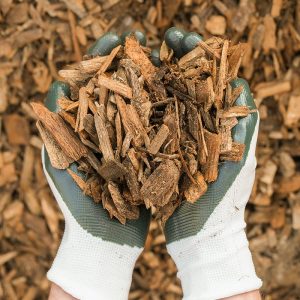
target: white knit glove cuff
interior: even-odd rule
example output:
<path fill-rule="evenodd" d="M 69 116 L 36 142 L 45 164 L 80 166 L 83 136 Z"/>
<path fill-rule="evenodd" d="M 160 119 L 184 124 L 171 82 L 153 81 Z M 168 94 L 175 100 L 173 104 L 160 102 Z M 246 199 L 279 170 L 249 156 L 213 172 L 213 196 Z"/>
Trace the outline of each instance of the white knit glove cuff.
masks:
<path fill-rule="evenodd" d="M 135 263 L 139 255 L 142 251 L 142 248 L 121 245 L 103 240 L 90 234 L 80 226 L 69 210 L 55 187 L 53 181 L 44 167 L 44 171 L 51 189 L 65 217 L 65 230 L 62 241 L 55 259 L 52 266 L 47 275 L 48 279 L 58 285 L 65 291 L 74 297 L 83 300 L 123 300 L 127 299 L 132 278 L 132 274 Z M 101 226 L 100 222 L 97 226 Z"/>
<path fill-rule="evenodd" d="M 245 232 L 243 230 L 226 237 L 212 237 L 204 241 L 199 239 L 195 244 L 197 237 L 193 237 L 193 243 L 189 237 L 180 241 L 183 251 L 178 252 L 178 242 L 172 243 L 167 246 L 169 252 L 176 264 L 178 269 L 178 276 L 181 280 L 185 300 L 213 300 L 255 290 L 260 288 L 262 284 L 261 280 L 257 277 L 255 271 Z M 193 246 L 188 249 L 189 244 Z"/>
<path fill-rule="evenodd" d="M 123 246 L 99 239 L 94 237 L 82 229 L 76 228 L 77 226 L 70 228 L 67 222 L 64 236 L 53 264 L 47 275 L 48 279 L 56 284 L 71 295 L 79 299 L 85 300 L 104 299 L 102 300 L 118 299 L 123 300 L 128 299 L 128 295 L 132 277 L 132 274 L 135 262 L 142 250 L 123 245 Z"/>

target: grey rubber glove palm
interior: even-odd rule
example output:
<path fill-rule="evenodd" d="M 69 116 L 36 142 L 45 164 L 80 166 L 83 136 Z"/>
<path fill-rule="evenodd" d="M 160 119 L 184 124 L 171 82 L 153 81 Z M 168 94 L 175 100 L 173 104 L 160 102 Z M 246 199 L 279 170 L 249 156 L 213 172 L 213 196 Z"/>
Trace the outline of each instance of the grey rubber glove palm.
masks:
<path fill-rule="evenodd" d="M 65 221 L 65 232 L 55 260 L 48 274 L 48 278 L 74 297 L 81 299 L 127 299 L 132 277 L 132 273 L 136 259 L 142 251 L 148 230 L 150 219 L 150 212 L 141 207 L 140 219 L 133 221 L 127 221 L 126 225 L 122 225 L 116 220 L 110 218 L 106 210 L 104 210 L 101 204 L 95 204 L 91 198 L 85 195 L 65 170 L 59 170 L 52 167 L 46 149 L 42 154 L 44 171 L 53 193 L 64 215 Z M 112 33 L 108 33 L 99 39 L 89 51 L 89 55 L 107 55 L 114 48 L 121 43 L 121 38 Z M 70 97 L 70 91 L 67 84 L 57 81 L 52 84 L 46 100 L 46 106 L 52 111 L 59 111 L 57 100 L 63 96 Z M 70 168 L 81 176 L 75 163 Z M 138 37 L 145 39 L 144 35 Z"/>

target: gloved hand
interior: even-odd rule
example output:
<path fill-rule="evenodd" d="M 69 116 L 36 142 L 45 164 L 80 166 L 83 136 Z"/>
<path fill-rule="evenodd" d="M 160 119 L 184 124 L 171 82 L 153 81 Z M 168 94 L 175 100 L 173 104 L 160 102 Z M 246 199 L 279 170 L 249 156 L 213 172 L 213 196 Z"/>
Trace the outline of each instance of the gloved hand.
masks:
<path fill-rule="evenodd" d="M 241 118 L 233 130 L 233 139 L 237 142 L 244 143 L 246 147 L 243 159 L 239 162 L 225 162 L 220 164 L 219 176 L 216 182 L 210 184 L 206 193 L 194 204 L 184 202 L 167 222 L 165 228 L 165 232 L 167 243 L 167 249 L 177 265 L 179 277 L 181 281 L 185 300 L 212 300 L 235 295 L 255 290 L 261 287 L 261 281 L 256 275 L 245 231 L 244 210 L 250 195 L 254 180 L 256 164 L 255 152 L 259 121 L 258 113 L 253 113 L 245 118 Z M 193 49 L 202 37 L 194 33 L 187 33 L 172 27 L 166 32 L 165 41 L 168 46 L 174 50 L 174 54 L 179 57 Z M 243 92 L 236 101 L 236 105 L 246 105 L 251 109 L 255 109 L 256 107 L 247 83 L 240 78 L 230 83 L 233 87 L 244 86 Z"/>
<path fill-rule="evenodd" d="M 58 251 L 52 266 L 47 275 L 49 280 L 53 282 L 71 295 L 82 300 L 92 300 L 97 299 L 110 300 L 127 299 L 132 277 L 133 268 L 137 259 L 143 248 L 148 229 L 150 218 L 150 212 L 145 209 L 141 209 L 140 219 L 133 221 L 128 220 L 125 226 L 115 219 L 111 219 L 100 204 L 95 204 L 90 197 L 85 196 L 66 170 L 60 170 L 52 168 L 46 149 L 43 149 L 42 154 L 43 167 L 47 180 L 65 218 L 65 231 Z M 90 55 L 107 55 L 114 48 L 121 43 L 121 39 L 115 34 L 109 33 L 99 39 L 89 51 Z M 70 91 L 67 84 L 57 81 L 52 84 L 46 100 L 46 106 L 52 111 L 58 111 L 57 100 L 63 96 L 69 96 Z M 70 168 L 79 174 L 75 162 Z"/>

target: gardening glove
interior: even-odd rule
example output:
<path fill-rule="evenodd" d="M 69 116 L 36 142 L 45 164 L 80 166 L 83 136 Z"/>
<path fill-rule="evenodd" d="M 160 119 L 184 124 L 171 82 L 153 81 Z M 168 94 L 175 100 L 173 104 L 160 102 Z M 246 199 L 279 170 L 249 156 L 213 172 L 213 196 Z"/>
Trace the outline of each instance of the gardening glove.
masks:
<path fill-rule="evenodd" d="M 141 208 L 140 219 L 128 221 L 124 226 L 118 221 L 110 218 L 106 210 L 99 204 L 95 204 L 89 196 L 84 195 L 82 191 L 73 180 L 66 170 L 59 170 L 52 167 L 45 147 L 42 152 L 42 158 L 44 171 L 51 189 L 65 218 L 65 231 L 55 259 L 47 275 L 49 280 L 53 282 L 74 297 L 84 300 L 104 299 L 109 300 L 127 299 L 131 282 L 133 269 L 136 261 L 143 248 L 147 233 L 151 214 L 145 208 Z M 107 55 L 114 48 L 120 44 L 121 40 L 116 34 L 108 33 L 99 39 L 89 51 L 90 55 Z M 59 111 L 57 100 L 64 96 L 70 96 L 69 86 L 62 82 L 57 81 L 52 84 L 46 100 L 46 106 L 52 111 Z M 75 163 L 70 166 L 78 175 L 82 176 Z"/>
<path fill-rule="evenodd" d="M 232 133 L 234 141 L 245 144 L 245 150 L 243 158 L 240 162 L 222 162 L 219 166 L 219 175 L 217 181 L 209 185 L 207 192 L 197 201 L 193 204 L 185 201 L 175 212 L 166 223 L 165 230 L 168 251 L 176 263 L 178 270 L 178 276 L 181 280 L 185 300 L 212 300 L 235 295 L 259 289 L 263 283 L 256 275 L 245 231 L 244 211 L 251 192 L 254 181 L 256 164 L 255 151 L 258 131 L 259 119 L 258 113 L 252 113 L 246 117 L 239 120 Z M 168 46 L 172 48 L 178 57 L 192 50 L 203 37 L 193 33 L 185 33 L 173 27 L 166 32 L 165 41 Z M 230 82 L 233 88 L 243 85 L 243 91 L 236 101 L 235 105 L 247 105 L 251 110 L 256 108 L 247 82 L 241 79 Z"/>

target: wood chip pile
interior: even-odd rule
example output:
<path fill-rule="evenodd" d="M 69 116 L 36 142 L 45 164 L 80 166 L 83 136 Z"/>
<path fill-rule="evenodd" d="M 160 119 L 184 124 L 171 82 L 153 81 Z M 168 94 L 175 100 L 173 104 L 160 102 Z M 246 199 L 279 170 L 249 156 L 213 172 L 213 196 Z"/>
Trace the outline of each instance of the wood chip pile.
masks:
<path fill-rule="evenodd" d="M 129 219 L 139 219 L 139 205 L 143 204 L 148 208 L 152 208 L 163 225 L 183 199 L 193 204 L 207 191 L 207 184 L 217 180 L 219 161 L 240 161 L 243 156 L 245 145 L 232 141 L 231 130 L 238 122 L 237 117 L 246 117 L 252 111 L 246 106 L 233 106 L 243 89 L 243 85 L 232 89 L 230 82 L 236 78 L 245 47 L 244 43 L 232 46 L 229 41 L 214 37 L 200 43 L 195 49 L 178 60 L 174 57 L 173 53 L 164 42 L 159 53 L 163 62 L 160 68 L 154 67 L 148 56 L 150 49 L 143 49 L 133 35 L 127 38 L 124 47 L 118 46 L 107 56 L 89 58 L 58 72 L 71 87 L 71 96 L 58 99 L 58 113 L 51 112 L 45 107 L 37 103 L 32 104 L 38 119 L 37 125 L 49 155 L 53 168 L 66 169 L 74 161 L 79 163 L 79 168 L 85 173 L 86 181 L 69 169 L 67 170 L 82 190 L 107 209 L 111 217 L 115 217 L 123 224 Z M 115 64 L 115 72 L 109 71 Z"/>
<path fill-rule="evenodd" d="M 243 58 L 239 75 L 248 80 L 259 110 L 261 119 L 257 151 L 258 163 L 257 175 L 251 199 L 246 211 L 247 232 L 257 271 L 264 280 L 263 292 L 267 300 L 295 300 L 299 298 L 300 261 L 299 256 L 300 234 L 300 173 L 299 166 L 300 148 L 299 144 L 300 94 L 299 52 L 300 48 L 300 3 L 296 0 L 272 0 L 268 1 L 232 0 L 216 1 L 196 0 L 176 0 L 172 1 L 158 0 L 117 0 L 97 1 L 93 0 L 23 1 L 1 0 L 0 5 L 0 218 L 0 298 L 18 300 L 47 299 L 49 284 L 45 276 L 58 247 L 63 228 L 63 219 L 46 182 L 41 167 L 40 153 L 42 142 L 35 125 L 37 117 L 32 112 L 29 102 L 43 101 L 52 81 L 61 78 L 57 72 L 67 64 L 79 63 L 88 46 L 98 37 L 108 30 L 114 30 L 120 33 L 129 29 L 139 29 L 146 33 L 149 47 L 159 47 L 164 33 L 168 27 L 175 26 L 200 33 L 206 40 L 213 35 L 229 38 L 235 45 L 238 41 L 247 42 L 249 46 Z M 137 263 L 134 274 L 130 299 L 159 299 L 176 300 L 182 299 L 180 283 L 176 278 L 176 267 L 166 252 L 164 237 L 157 222 L 153 221 L 144 251 Z"/>

